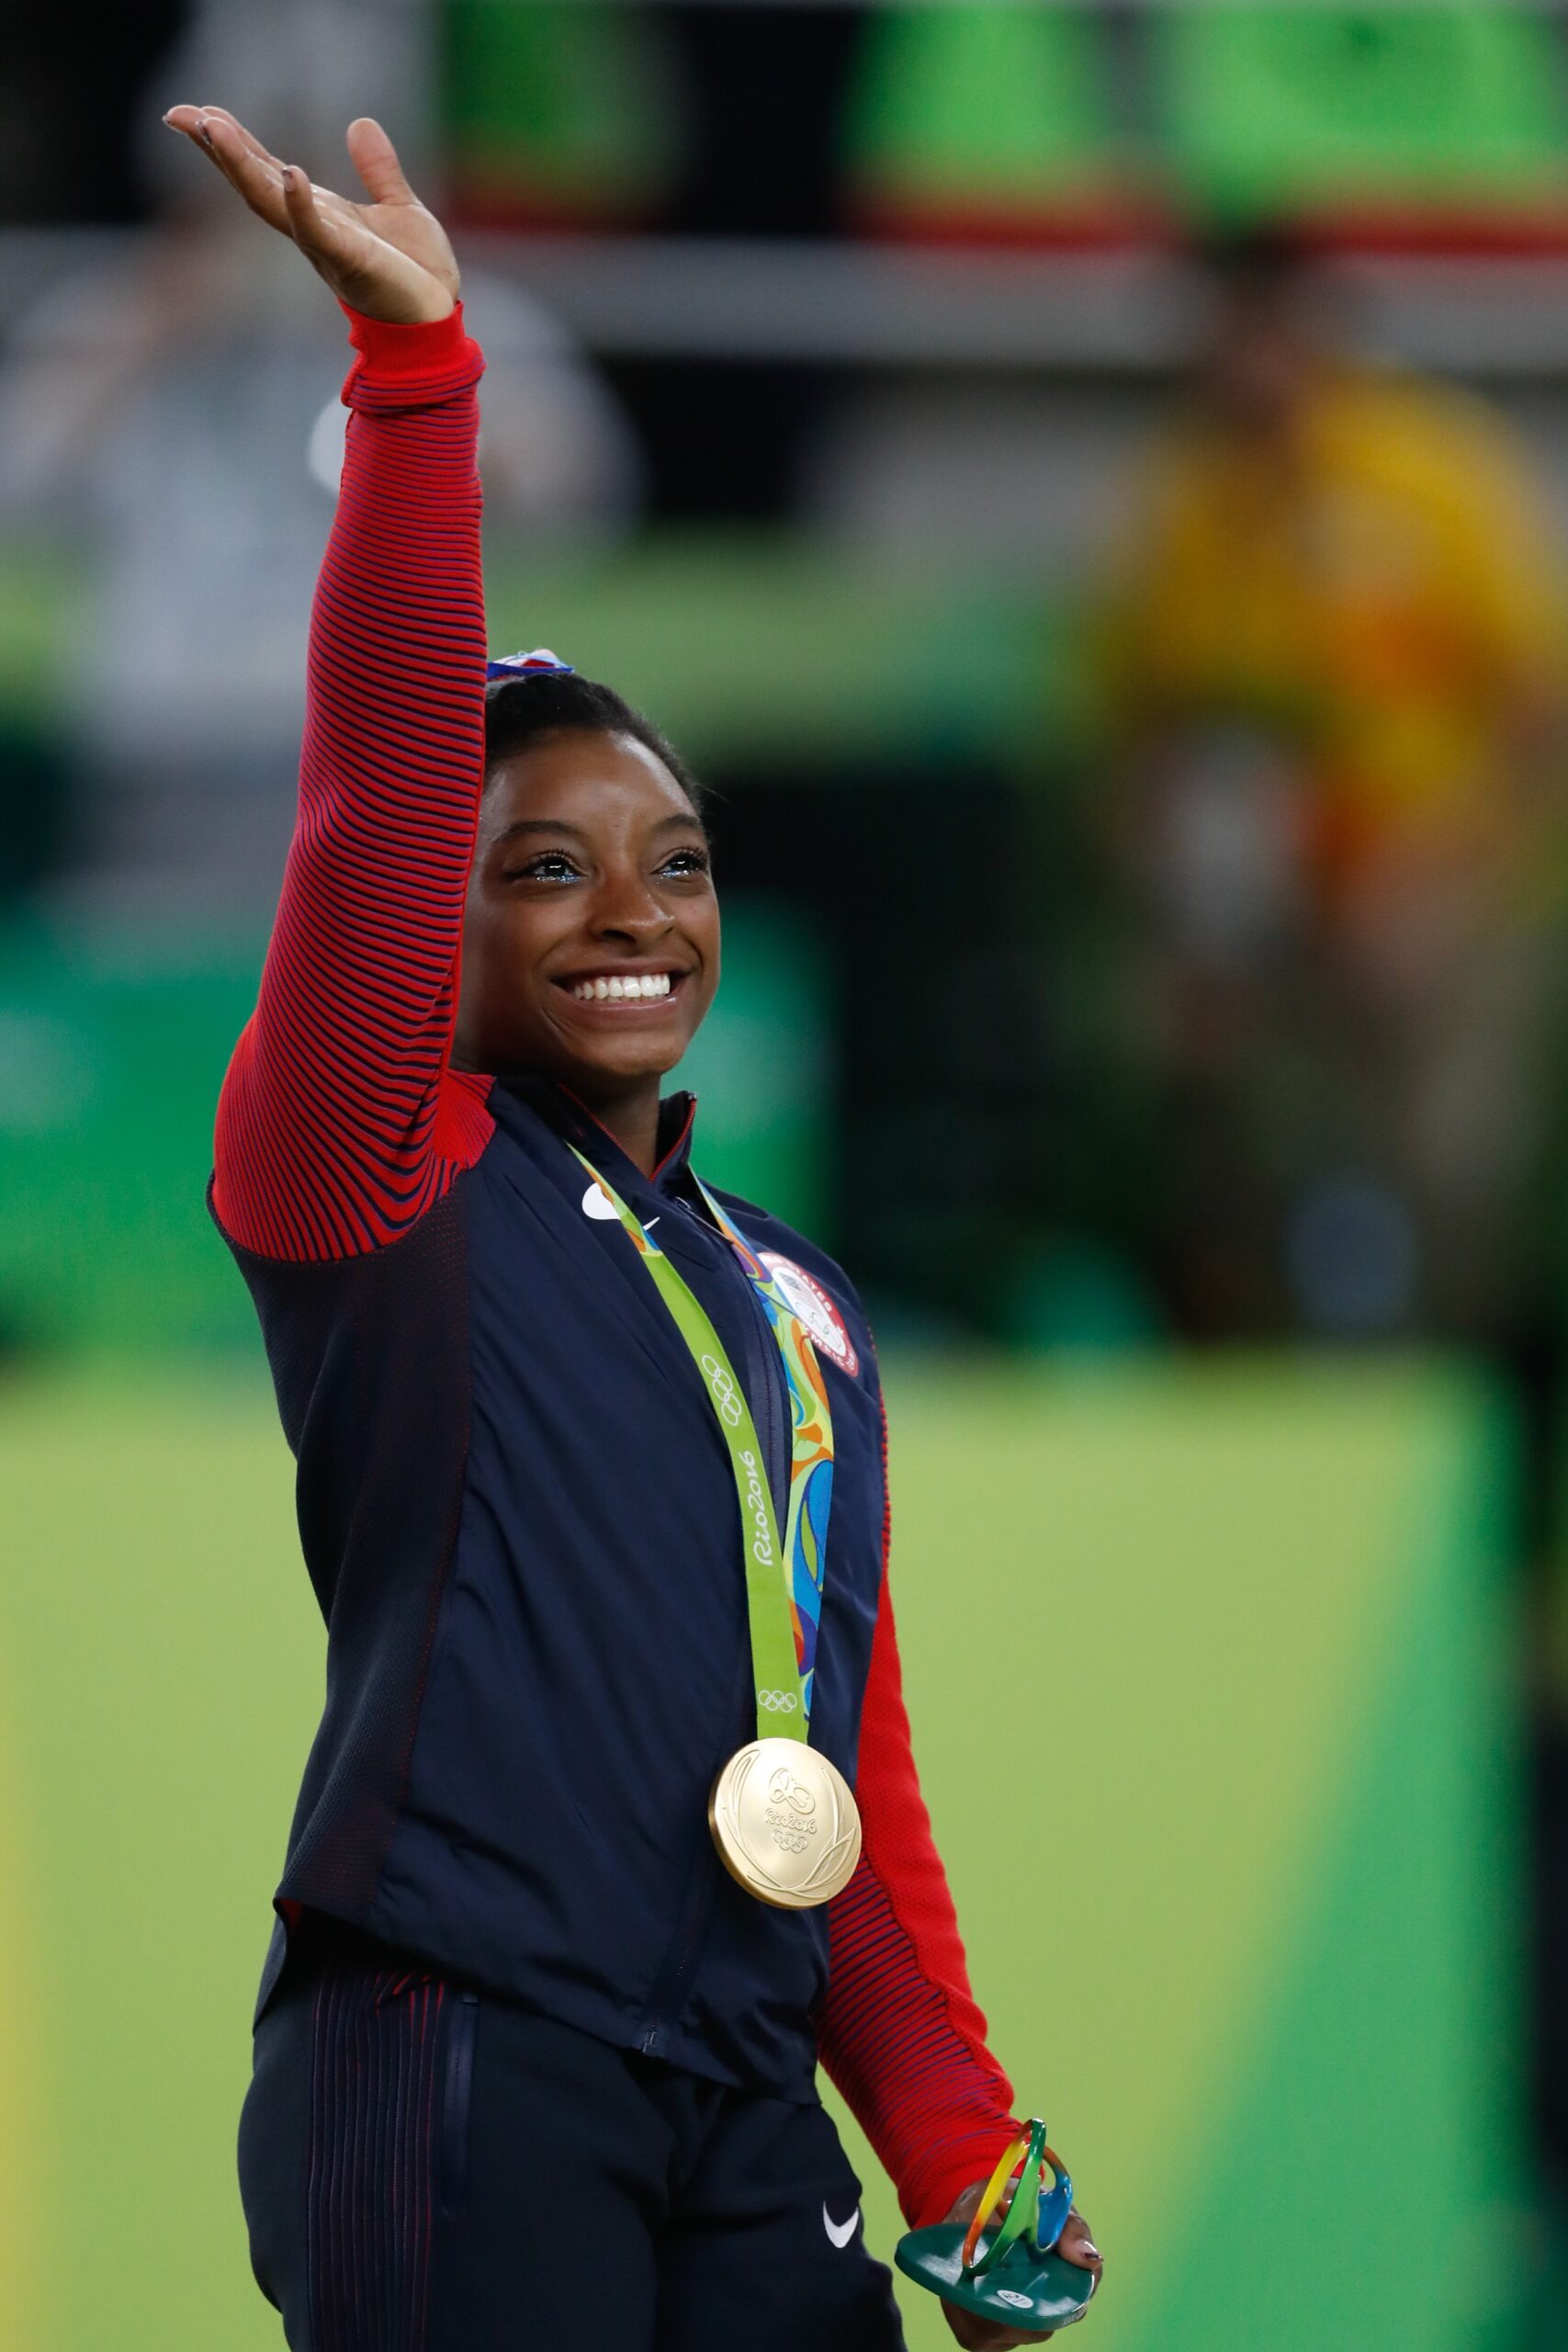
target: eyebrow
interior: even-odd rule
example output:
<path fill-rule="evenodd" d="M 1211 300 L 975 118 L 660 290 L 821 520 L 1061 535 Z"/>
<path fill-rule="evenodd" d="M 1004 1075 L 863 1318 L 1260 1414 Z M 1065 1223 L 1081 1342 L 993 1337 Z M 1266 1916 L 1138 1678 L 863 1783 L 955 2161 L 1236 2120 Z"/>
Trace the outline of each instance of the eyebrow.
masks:
<path fill-rule="evenodd" d="M 583 842 L 588 838 L 583 829 L 565 820 L 548 819 L 515 820 L 493 837 L 496 843 L 524 835 L 568 836 L 575 841 Z M 702 832 L 700 820 L 694 811 L 684 813 L 675 812 L 657 821 L 650 829 L 650 834 L 656 835 L 680 829 L 691 829 Z"/>

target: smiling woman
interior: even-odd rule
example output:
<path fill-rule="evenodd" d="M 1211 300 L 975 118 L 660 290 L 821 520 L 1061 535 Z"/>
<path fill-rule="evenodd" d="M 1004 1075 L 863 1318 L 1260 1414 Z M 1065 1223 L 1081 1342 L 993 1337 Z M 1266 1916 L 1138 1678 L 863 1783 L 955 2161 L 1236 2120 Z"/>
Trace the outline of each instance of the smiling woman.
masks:
<path fill-rule="evenodd" d="M 220 1102 L 211 1205 L 257 1306 L 297 1474 L 300 1541 L 328 1628 L 327 1702 L 300 1789 L 258 2002 L 239 2162 L 254 2272 L 293 2345 L 359 2352 L 556 2346 L 615 2352 L 893 2352 L 902 2340 L 887 2273 L 864 2246 L 856 2182 L 815 2088 L 818 2057 L 854 2107 L 915 2223 L 967 2215 L 1016 2129 L 1009 2084 L 988 2050 L 913 1765 L 889 1600 L 883 1402 L 864 1312 L 842 1269 L 760 1206 L 706 1187 L 693 1168 L 694 1103 L 661 1092 L 719 980 L 718 914 L 694 785 L 671 748 L 617 696 L 541 655 L 486 665 L 479 545 L 477 348 L 464 333 L 453 254 L 374 123 L 349 130 L 367 204 L 316 188 L 215 107 L 171 113 L 261 219 L 291 238 L 346 307 L 355 353 L 342 491 L 313 613 L 299 816 L 255 1012 L 237 1045 Z M 1010 2345 L 1014 2332 L 949 2308 L 965 2345 Z M 1061 2251 L 1098 2277 L 1098 2255 L 1075 2216 Z"/>
<path fill-rule="evenodd" d="M 573 1091 L 637 1161 L 651 1168 L 661 1078 L 680 1060 L 712 1001 L 719 975 L 719 915 L 694 783 L 671 748 L 611 689 L 542 664 L 520 677 L 495 662 L 486 698 L 486 775 L 465 918 L 463 975 L 453 1053 L 456 1067 L 486 1071 L 545 1070 Z"/>

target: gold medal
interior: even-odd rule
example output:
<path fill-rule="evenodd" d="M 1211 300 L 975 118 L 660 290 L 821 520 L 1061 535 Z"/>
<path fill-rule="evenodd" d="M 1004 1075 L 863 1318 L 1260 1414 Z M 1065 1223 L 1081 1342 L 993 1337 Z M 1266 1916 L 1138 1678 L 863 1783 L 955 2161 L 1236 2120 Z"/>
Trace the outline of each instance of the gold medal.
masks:
<path fill-rule="evenodd" d="M 825 1756 L 798 1740 L 773 1736 L 751 1742 L 736 1752 L 718 1775 L 709 1801 L 710 1827 L 721 1859 L 737 1883 L 763 1902 L 783 1908 L 809 1908 L 827 1902 L 849 1883 L 861 1852 L 862 1832 L 856 1800 L 840 1772 Z"/>

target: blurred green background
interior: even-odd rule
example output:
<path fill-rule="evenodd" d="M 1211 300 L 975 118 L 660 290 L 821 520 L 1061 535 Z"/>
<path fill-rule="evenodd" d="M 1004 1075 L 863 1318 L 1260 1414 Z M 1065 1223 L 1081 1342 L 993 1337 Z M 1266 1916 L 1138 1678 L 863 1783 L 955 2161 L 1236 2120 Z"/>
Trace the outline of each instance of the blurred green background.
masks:
<path fill-rule="evenodd" d="M 1508 1442 L 1494 1395 L 1470 1376 L 1412 1366 L 1321 1373 L 1281 1364 L 1089 1377 L 911 1362 L 890 1368 L 897 1589 L 909 1702 L 928 1792 L 997 2047 L 1068 2155 L 1111 2269 L 1093 2340 L 1112 2346 L 1431 2347 L 1514 2342 L 1525 2288 L 1517 2020 L 1506 1989 L 1517 1936 L 1517 1744 L 1509 1724 L 1499 1514 Z M 27 1568 L 0 1586 L 7 1928 L 0 2029 L 0 2330 L 39 2352 L 113 2342 L 131 2352 L 274 2343 L 277 2326 L 249 2281 L 232 2164 L 249 2014 L 297 1771 L 313 1731 L 324 1641 L 295 1556 L 288 1461 L 255 1377 L 164 1371 L 30 1378 L 0 1396 L 0 1469 L 8 1555 Z M 870 2241 L 886 2256 L 899 2227 L 889 2192 L 861 2147 Z M 911 2344 L 926 2352 L 947 2340 L 937 2312 L 908 2288 Z"/>

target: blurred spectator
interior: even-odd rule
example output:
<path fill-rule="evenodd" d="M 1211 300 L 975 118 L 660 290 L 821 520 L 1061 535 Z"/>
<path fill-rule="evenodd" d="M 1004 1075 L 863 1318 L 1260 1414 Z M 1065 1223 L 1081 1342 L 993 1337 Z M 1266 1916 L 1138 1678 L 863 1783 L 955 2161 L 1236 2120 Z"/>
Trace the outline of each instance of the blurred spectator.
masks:
<path fill-rule="evenodd" d="M 1544 851 L 1556 830 L 1562 687 L 1558 581 L 1528 461 L 1503 420 L 1458 392 L 1371 368 L 1338 348 L 1314 284 L 1285 239 L 1259 234 L 1214 255 L 1213 327 L 1180 412 L 1147 458 L 1120 549 L 1106 629 L 1110 707 L 1125 778 L 1118 816 L 1150 944 L 1143 1007 L 1173 1149 L 1164 1244 L 1168 1282 L 1188 1329 L 1262 1333 L 1297 1324 L 1338 1337 L 1420 1329 L 1494 1341 L 1513 1336 L 1531 1276 L 1520 1205 L 1545 1130 L 1561 932 Z"/>
<path fill-rule="evenodd" d="M 149 99 L 146 167 L 162 215 L 141 243 L 58 284 L 19 322 L 0 373 L 0 516 L 73 528 L 94 549 L 85 645 L 73 651 L 62 724 L 83 781 L 88 866 L 72 888 L 126 911 L 264 909 L 276 890 L 290 822 L 310 597 L 341 464 L 346 342 L 282 240 L 255 251 L 253 224 L 157 119 L 173 97 L 212 92 L 333 183 L 349 172 L 342 134 L 356 112 L 384 112 L 405 151 L 430 161 L 424 8 L 324 0 L 254 12 L 236 0 L 205 0 Z M 552 317 L 505 283 L 471 272 L 464 288 L 468 313 L 489 356 L 483 456 L 489 510 L 540 532 L 615 528 L 636 506 L 638 464 L 629 432 L 611 396 Z"/>

